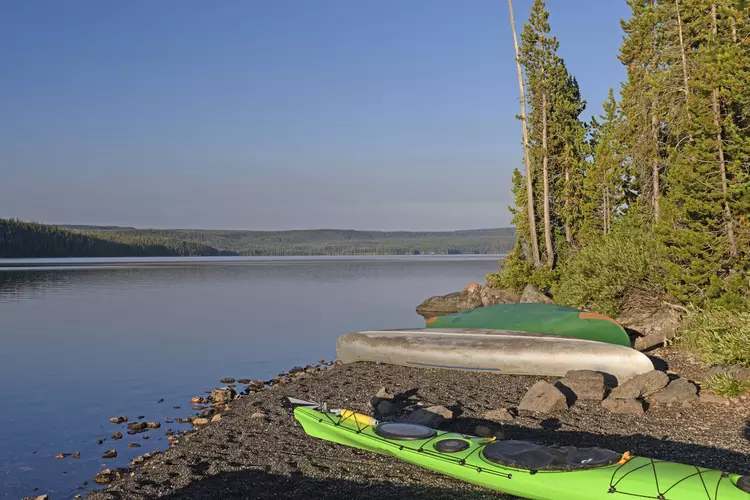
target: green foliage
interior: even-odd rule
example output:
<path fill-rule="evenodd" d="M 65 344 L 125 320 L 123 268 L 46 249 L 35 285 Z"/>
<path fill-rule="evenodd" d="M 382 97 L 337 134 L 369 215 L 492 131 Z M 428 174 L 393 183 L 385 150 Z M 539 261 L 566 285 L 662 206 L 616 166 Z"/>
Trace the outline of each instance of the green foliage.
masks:
<path fill-rule="evenodd" d="M 707 379 L 705 385 L 717 395 L 727 397 L 734 397 L 739 396 L 746 392 L 750 387 L 750 381 L 744 380 L 739 380 L 729 373 L 719 373 L 711 376 Z"/>
<path fill-rule="evenodd" d="M 702 360 L 706 363 L 713 365 L 735 365 L 750 366 L 750 312 L 742 311 L 732 311 L 724 309 L 712 309 L 692 312 L 686 325 L 678 333 L 677 343 L 681 345 L 697 350 Z"/>
<path fill-rule="evenodd" d="M 567 262 L 560 271 L 559 280 L 553 284 L 551 290 L 556 302 L 577 307 L 589 307 L 601 313 L 614 316 L 619 313 L 622 303 L 628 292 L 636 290 L 646 290 L 654 294 L 658 293 L 662 272 L 658 243 L 644 226 L 642 219 L 636 216 L 631 216 L 614 227 L 611 233 L 592 240 Z"/>
<path fill-rule="evenodd" d="M 487 284 L 492 287 L 512 290 L 520 293 L 528 283 L 533 270 L 533 265 L 524 256 L 519 244 L 516 244 L 512 252 L 505 257 L 501 264 L 502 267 L 500 273 L 492 273 L 487 279 Z"/>

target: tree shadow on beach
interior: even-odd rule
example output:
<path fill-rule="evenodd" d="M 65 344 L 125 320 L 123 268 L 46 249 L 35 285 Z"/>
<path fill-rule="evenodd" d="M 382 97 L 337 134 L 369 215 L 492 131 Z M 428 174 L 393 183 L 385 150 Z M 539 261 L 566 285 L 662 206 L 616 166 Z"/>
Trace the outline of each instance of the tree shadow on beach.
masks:
<path fill-rule="evenodd" d="M 429 500 L 511 500 L 517 498 L 488 491 L 466 490 L 418 485 L 391 484 L 386 482 L 369 482 L 364 477 L 362 481 L 328 478 L 324 479 L 305 476 L 290 476 L 258 471 L 235 471 L 205 478 L 162 498 L 166 500 L 186 500 L 219 499 L 226 500 L 307 499 L 352 500 L 420 499 Z"/>

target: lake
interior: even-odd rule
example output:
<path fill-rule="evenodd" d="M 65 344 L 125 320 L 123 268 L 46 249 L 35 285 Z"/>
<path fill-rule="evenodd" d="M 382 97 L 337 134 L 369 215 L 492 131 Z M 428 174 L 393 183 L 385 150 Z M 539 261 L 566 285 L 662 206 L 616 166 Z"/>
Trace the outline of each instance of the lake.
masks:
<path fill-rule="evenodd" d="M 3 402 L 0 422 L 0 476 L 2 499 L 50 494 L 52 499 L 68 498 L 93 487 L 92 477 L 101 469 L 126 466 L 133 457 L 169 446 L 164 430 L 184 428 L 181 424 L 164 422 L 191 414 L 190 398 L 220 386 L 221 377 L 268 379 L 293 366 L 335 359 L 335 339 L 342 333 L 368 329 L 421 327 L 425 322 L 414 309 L 426 296 L 453 292 L 497 269 L 498 256 L 418 256 L 408 257 L 234 258 L 0 260 L 0 398 Z M 120 415 L 162 422 L 162 429 L 130 436 L 107 419 Z M 101 455 L 112 448 L 118 451 L 117 459 L 101 460 Z M 80 452 L 80 458 L 54 459 L 57 454 Z M 112 441 L 112 432 L 120 430 L 125 439 Z M 141 448 L 129 448 L 128 443 L 139 443 Z"/>

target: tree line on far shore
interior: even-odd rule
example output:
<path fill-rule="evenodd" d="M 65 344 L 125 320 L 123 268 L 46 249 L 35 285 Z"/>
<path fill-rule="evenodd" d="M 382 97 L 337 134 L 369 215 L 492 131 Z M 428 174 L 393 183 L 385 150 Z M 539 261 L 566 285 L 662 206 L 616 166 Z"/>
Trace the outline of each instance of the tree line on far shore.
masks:
<path fill-rule="evenodd" d="M 443 254 L 504 254 L 511 250 L 515 239 L 512 228 L 489 229 L 443 232 L 389 232 L 342 230 L 258 231 L 140 229 L 111 226 L 53 226 L 10 219 L 0 219 L 0 258 L 67 257 L 200 256 L 236 255 L 253 256 L 394 255 Z"/>

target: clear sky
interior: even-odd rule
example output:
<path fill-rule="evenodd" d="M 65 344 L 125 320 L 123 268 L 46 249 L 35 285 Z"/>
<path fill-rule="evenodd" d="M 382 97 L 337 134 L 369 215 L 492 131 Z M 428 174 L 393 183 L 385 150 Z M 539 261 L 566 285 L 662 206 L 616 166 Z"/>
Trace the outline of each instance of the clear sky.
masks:
<path fill-rule="evenodd" d="M 45 222 L 130 225 L 134 226 L 257 229 L 322 228 L 434 230 L 507 226 L 511 170 L 522 165 L 517 82 L 506 0 L 132 0 L 125 2 L 93 0 L 9 0 L 0 2 L 0 216 Z M 561 43 L 560 52 L 581 86 L 591 112 L 598 113 L 610 85 L 617 87 L 625 72 L 615 57 L 622 38 L 618 20 L 629 14 L 624 0 L 549 0 L 550 22 Z M 528 14 L 531 0 L 514 0 L 519 31 Z"/>

